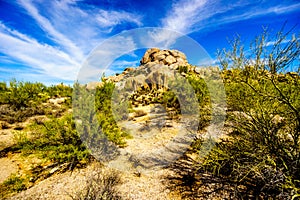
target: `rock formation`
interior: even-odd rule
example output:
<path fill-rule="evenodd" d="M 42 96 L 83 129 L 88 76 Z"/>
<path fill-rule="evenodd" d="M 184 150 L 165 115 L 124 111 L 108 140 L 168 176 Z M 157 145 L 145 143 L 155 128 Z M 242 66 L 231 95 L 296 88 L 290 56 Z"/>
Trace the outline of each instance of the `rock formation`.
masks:
<path fill-rule="evenodd" d="M 187 59 L 184 53 L 181 52 L 177 50 L 161 50 L 157 48 L 151 48 L 146 51 L 141 61 L 140 62 L 141 65 L 152 64 L 161 64 L 169 66 L 172 69 L 178 69 L 179 66 L 189 66 Z"/>
<path fill-rule="evenodd" d="M 185 54 L 177 50 L 161 50 L 158 48 L 151 48 L 146 51 L 140 62 L 140 66 L 136 68 L 130 67 L 126 68 L 122 73 L 107 77 L 103 77 L 103 81 L 117 83 L 125 79 L 126 79 L 128 83 L 133 85 L 133 92 L 139 88 L 150 89 L 161 89 L 162 87 L 167 88 L 166 83 L 167 79 L 174 79 L 175 74 L 179 75 L 186 77 L 188 73 L 193 73 L 198 76 L 202 78 L 207 77 L 219 76 L 219 67 L 208 67 L 202 68 L 193 66 L 188 63 L 187 58 Z M 103 82 L 92 82 L 87 84 L 87 89 L 92 90 L 103 85 Z"/>
<path fill-rule="evenodd" d="M 136 77 L 132 78 L 132 82 L 146 87 L 145 84 L 141 84 L 141 81 L 146 81 L 148 85 L 151 84 L 156 88 L 157 84 L 163 85 L 166 80 L 167 76 L 174 77 L 171 73 L 166 73 L 169 75 L 166 76 L 162 75 L 169 71 L 179 70 L 179 67 L 184 67 L 186 70 L 186 72 L 195 71 L 194 67 L 189 64 L 185 55 L 185 54 L 177 50 L 161 50 L 157 48 L 151 48 L 146 51 L 140 62 L 140 66 L 136 68 L 130 67 L 125 69 L 121 74 L 117 74 L 113 76 L 105 77 L 103 81 L 113 82 L 115 83 L 120 81 L 129 76 L 133 77 L 133 73 Z M 94 83 L 92 84 L 88 84 L 88 89 L 94 89 L 98 84 Z M 182 73 L 183 77 L 186 74 Z M 98 86 L 102 86 L 99 83 Z"/>

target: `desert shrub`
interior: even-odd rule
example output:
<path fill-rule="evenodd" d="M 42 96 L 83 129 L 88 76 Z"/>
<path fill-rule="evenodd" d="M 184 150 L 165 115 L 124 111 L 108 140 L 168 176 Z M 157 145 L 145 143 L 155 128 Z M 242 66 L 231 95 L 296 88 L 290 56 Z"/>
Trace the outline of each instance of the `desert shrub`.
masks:
<path fill-rule="evenodd" d="M 23 176 L 12 176 L 0 186 L 0 196 L 7 197 L 14 193 L 25 189 L 33 185 L 36 181 L 45 179 L 55 173 L 59 172 L 63 172 L 67 170 L 72 170 L 77 167 L 83 167 L 93 158 L 81 140 L 75 128 L 75 124 L 71 114 L 68 114 L 60 118 L 51 118 L 47 120 L 37 120 L 22 130 L 15 130 L 13 131 L 15 143 L 16 144 L 3 150 L 0 153 L 2 157 L 10 153 L 21 153 L 21 155 L 25 157 L 30 156 L 38 159 L 42 162 L 37 165 L 32 165 L 30 169 L 22 169 Z"/>
<path fill-rule="evenodd" d="M 0 197 L 6 197 L 11 193 L 19 192 L 25 189 L 26 189 L 26 182 L 25 178 L 18 176 L 20 175 L 13 174 L 9 176 L 9 178 L 2 183 L 0 185 Z"/>
<path fill-rule="evenodd" d="M 39 104 L 46 100 L 41 98 L 41 94 L 45 91 L 46 87 L 41 83 L 20 82 L 15 81 L 17 80 L 11 80 L 8 87 L 4 93 L 2 99 L 3 97 L 3 103 L 8 104 L 15 110 L 18 110 L 27 108 L 31 107 L 35 107 Z"/>
<path fill-rule="evenodd" d="M 180 104 L 176 95 L 173 91 L 168 90 L 163 93 L 163 96 L 161 100 L 159 101 L 158 102 L 162 104 L 163 105 L 165 106 L 163 107 L 170 108 L 175 108 L 177 111 L 179 115 L 180 111 Z"/>
<path fill-rule="evenodd" d="M 5 94 L 7 91 L 7 86 L 5 82 L 0 82 L 0 104 L 6 103 L 5 102 Z"/>
<path fill-rule="evenodd" d="M 26 120 L 29 117 L 36 115 L 42 115 L 46 113 L 46 110 L 40 105 L 39 105 L 36 107 L 30 107 L 23 109 L 19 110 L 15 110 L 10 106 L 6 104 L 4 105 L 0 105 L 0 116 L 2 120 L 12 124 L 16 122 L 22 122 Z"/>
<path fill-rule="evenodd" d="M 253 53 L 250 57 L 246 56 L 238 40 L 234 40 L 233 50 L 223 52 L 221 63 L 224 67 L 223 76 L 225 80 L 225 86 L 229 108 L 227 124 L 231 126 L 232 130 L 227 138 L 218 143 L 209 154 L 198 165 L 198 172 L 209 172 L 220 178 L 215 180 L 223 180 L 235 190 L 230 191 L 235 198 L 259 198 L 286 199 L 299 196 L 300 190 L 300 113 L 300 83 L 299 74 L 295 73 L 293 77 L 288 74 L 282 74 L 289 66 L 299 58 L 300 52 L 299 38 L 288 39 L 286 34 L 279 32 L 274 39 L 273 46 L 267 48 L 265 31 L 255 42 L 251 48 Z"/>
<path fill-rule="evenodd" d="M 119 174 L 115 171 L 104 172 L 106 171 L 100 169 L 96 169 L 95 172 L 88 176 L 86 182 L 86 186 L 80 191 L 75 195 L 74 195 L 70 197 L 74 200 L 117 200 L 121 199 L 121 197 L 118 193 L 117 186 L 121 183 L 121 179 Z"/>
<path fill-rule="evenodd" d="M 62 106 L 58 108 L 58 107 L 54 108 L 59 112 L 56 113 L 62 113 L 67 109 L 71 107 L 71 102 L 72 88 L 68 86 L 62 84 L 60 85 L 47 87 L 41 83 L 19 82 L 15 80 L 10 81 L 8 87 L 5 83 L 1 83 L 0 87 L 0 115 L 1 119 L 10 123 L 20 122 L 24 121 L 29 117 L 36 115 L 45 115 L 43 114 L 52 115 L 53 107 L 43 105 L 43 103 L 46 103 L 49 98 L 54 97 L 68 97 Z"/>
<path fill-rule="evenodd" d="M 45 88 L 44 84 L 39 83 L 19 82 L 13 80 L 9 82 L 9 86 L 3 86 L 1 93 L 0 115 L 3 120 L 11 123 L 24 121 L 28 117 L 38 114 L 44 114 L 43 110 L 40 105 L 44 99 L 40 96 L 43 92 Z"/>
<path fill-rule="evenodd" d="M 7 89 L 7 87 L 6 82 L 0 82 L 0 91 L 3 92 L 1 91 L 6 91 Z"/>
<path fill-rule="evenodd" d="M 65 85 L 63 83 L 56 85 L 52 85 L 48 87 L 47 88 L 46 90 L 48 95 L 52 98 L 59 97 L 72 97 L 73 88 L 69 86 Z"/>
<path fill-rule="evenodd" d="M 122 147 L 126 145 L 125 138 L 129 138 L 129 134 L 123 131 L 117 124 L 112 112 L 111 101 L 112 97 L 112 93 L 114 89 L 114 83 L 106 82 L 102 87 L 97 87 L 96 90 L 89 91 L 83 86 L 78 83 L 74 84 L 73 106 L 73 110 L 74 118 L 81 123 L 76 123 L 76 127 L 79 133 L 81 138 L 85 141 L 90 148 L 96 148 L 95 151 L 107 151 L 106 147 L 116 145 Z"/>
<path fill-rule="evenodd" d="M 164 91 L 161 99 L 157 100 L 157 102 L 162 104 L 166 108 L 173 108 L 176 110 L 176 114 L 181 114 L 181 110 L 180 103 L 186 103 L 184 102 L 179 102 L 179 98 L 188 102 L 193 102 L 192 99 L 194 97 L 187 96 L 191 94 L 195 94 L 196 99 L 200 113 L 199 112 L 199 116 L 201 124 L 199 124 L 199 129 L 201 129 L 206 126 L 207 126 L 211 119 L 211 100 L 210 96 L 205 80 L 199 77 L 192 73 L 187 75 L 187 80 L 191 87 L 192 91 L 187 91 L 188 88 L 184 87 L 185 83 L 181 80 L 176 79 L 175 81 L 171 81 L 172 88 L 176 88 L 176 91 L 168 90 Z M 186 106 L 185 112 L 192 113 L 196 112 L 194 110 L 187 110 L 190 109 Z M 192 106 L 188 106 L 192 109 L 195 108 L 196 105 Z"/>
<path fill-rule="evenodd" d="M 200 123 L 199 125 L 199 129 L 201 129 L 208 125 L 211 119 L 211 100 L 209 92 L 206 84 L 204 80 L 204 79 L 201 78 L 196 76 L 190 75 L 192 76 L 188 76 L 187 78 L 189 82 L 195 91 L 196 97 L 198 99 L 200 115 L 199 118 Z"/>
<path fill-rule="evenodd" d="M 97 118 L 102 130 L 108 138 L 111 141 L 120 146 L 122 146 L 126 145 L 124 139 L 129 137 L 129 134 L 120 129 L 117 124 L 114 118 L 112 111 L 111 103 L 112 99 L 112 94 L 115 86 L 114 83 L 106 82 L 102 87 L 98 87 L 96 91 L 95 98 L 95 106 L 97 113 Z"/>
<path fill-rule="evenodd" d="M 30 127 L 30 134 L 23 131 L 16 131 L 15 136 L 17 143 L 16 149 L 20 149 L 23 154 L 35 154 L 41 157 L 56 163 L 68 163 L 74 167 L 81 164 L 88 162 L 91 157 L 88 151 L 80 139 L 75 128 L 75 124 L 71 114 L 69 114 L 61 118 L 56 119 L 56 118 L 38 123 L 33 123 Z"/>

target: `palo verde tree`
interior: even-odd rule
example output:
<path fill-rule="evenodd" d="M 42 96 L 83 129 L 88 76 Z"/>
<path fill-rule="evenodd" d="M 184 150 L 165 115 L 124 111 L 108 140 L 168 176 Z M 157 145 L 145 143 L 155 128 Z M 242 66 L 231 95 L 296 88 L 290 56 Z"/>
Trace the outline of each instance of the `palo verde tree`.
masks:
<path fill-rule="evenodd" d="M 218 57 L 223 68 L 223 74 L 227 96 L 227 103 L 229 107 L 228 120 L 233 130 L 228 137 L 220 142 L 216 146 L 200 165 L 199 169 L 209 171 L 228 180 L 234 189 L 233 195 L 237 197 L 248 198 L 295 198 L 300 196 L 300 83 L 299 71 L 300 43 L 299 33 L 293 33 L 294 28 L 285 32 L 283 27 L 273 38 L 267 29 L 251 43 L 248 49 L 244 47 L 239 38 L 232 40 L 230 50 L 224 49 L 218 52 Z"/>

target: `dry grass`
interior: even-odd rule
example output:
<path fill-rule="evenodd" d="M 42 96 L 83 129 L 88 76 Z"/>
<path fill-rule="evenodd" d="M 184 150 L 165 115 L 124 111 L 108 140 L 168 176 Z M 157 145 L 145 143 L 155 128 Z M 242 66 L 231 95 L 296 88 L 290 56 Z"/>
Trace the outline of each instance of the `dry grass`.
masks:
<path fill-rule="evenodd" d="M 102 168 L 99 168 L 89 175 L 88 176 L 86 180 L 86 186 L 80 191 L 73 196 L 70 197 L 74 200 L 118 200 L 122 199 L 120 195 L 119 194 L 117 187 L 121 183 L 121 179 L 119 174 L 115 170 L 111 170 L 109 171 Z"/>

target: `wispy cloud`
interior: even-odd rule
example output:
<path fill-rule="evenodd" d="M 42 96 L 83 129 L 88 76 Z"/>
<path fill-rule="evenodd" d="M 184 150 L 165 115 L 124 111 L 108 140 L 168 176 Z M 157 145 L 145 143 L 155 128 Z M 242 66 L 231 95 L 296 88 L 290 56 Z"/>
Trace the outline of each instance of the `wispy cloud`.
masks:
<path fill-rule="evenodd" d="M 200 29 L 204 29 L 208 24 L 210 27 L 210 20 L 212 20 L 214 16 L 221 14 L 219 13 L 224 13 L 235 8 L 243 5 L 242 1 L 230 6 L 222 5 L 220 1 L 196 0 L 184 1 L 186 0 L 182 0 L 173 4 L 171 9 L 161 21 L 163 28 L 171 30 L 176 31 L 182 34 L 186 34 Z M 161 34 L 157 34 L 157 39 L 169 41 L 170 45 L 175 39 L 176 41 L 176 36 L 171 36 L 163 33 L 163 30 Z"/>
<path fill-rule="evenodd" d="M 5 60 L 1 59 L 2 63 L 9 63 L 8 56 L 12 62 L 19 62 L 44 76 L 51 77 L 55 77 L 62 80 L 74 80 L 85 58 L 93 48 L 108 37 L 113 28 L 119 25 L 126 23 L 134 24 L 137 26 L 142 26 L 142 17 L 136 14 L 123 11 L 111 10 L 106 10 L 96 7 L 79 5 L 80 2 L 75 0 L 49 1 L 40 1 L 18 0 L 16 4 L 12 3 L 24 11 L 41 29 L 51 43 L 46 44 L 45 41 L 39 41 L 39 38 L 33 38 L 28 34 L 22 33 L 0 21 L 0 53 L 5 54 Z M 33 23 L 29 19 L 25 19 L 24 23 Z"/>
<path fill-rule="evenodd" d="M 289 13 L 300 9 L 300 3 L 290 4 L 289 5 L 282 3 L 266 1 L 248 1 L 244 0 L 231 2 L 219 0 L 214 1 L 202 0 L 182 0 L 178 1 L 175 1 L 170 10 L 166 13 L 166 17 L 161 19 L 161 24 L 163 29 L 154 32 L 151 36 L 153 40 L 165 44 L 166 49 L 176 43 L 177 39 L 193 32 L 206 31 L 211 31 L 216 28 L 222 26 L 232 23 L 256 18 L 273 14 L 273 15 L 277 15 L 285 13 Z"/>
<path fill-rule="evenodd" d="M 180 32 L 184 34 L 205 29 L 209 29 L 222 25 L 230 23 L 249 19 L 271 14 L 277 14 L 288 13 L 300 9 L 300 3 L 289 5 L 274 3 L 275 5 L 268 1 L 263 2 L 259 1 L 255 2 L 243 1 L 239 1 L 232 3 L 222 1 L 194 0 L 188 1 L 182 0 L 173 4 L 172 9 L 167 13 L 166 17 L 161 20 L 163 27 L 169 29 L 174 30 Z"/>
<path fill-rule="evenodd" d="M 241 13 L 239 12 L 234 12 L 233 14 L 229 14 L 221 18 L 217 19 L 212 19 L 211 21 L 211 25 L 208 25 L 208 27 L 213 27 L 218 26 L 221 24 L 226 24 L 234 22 L 241 21 L 249 19 L 255 18 L 272 14 L 279 14 L 292 12 L 296 10 L 300 9 L 300 3 L 296 3 L 298 4 L 288 5 L 282 5 L 272 6 L 268 8 L 265 8 L 251 9 Z M 199 28 L 201 27 L 196 27 Z"/>
<path fill-rule="evenodd" d="M 38 10 L 31 1 L 25 0 L 19 0 L 20 5 L 27 11 L 29 15 L 33 17 L 33 18 L 47 34 L 49 34 L 54 41 L 58 44 L 59 44 L 65 49 L 67 53 L 76 58 L 80 60 L 84 58 L 84 56 L 80 48 L 74 43 L 65 35 L 64 35 L 58 31 L 48 19 L 40 14 Z"/>
<path fill-rule="evenodd" d="M 140 17 L 130 13 L 122 11 L 121 12 L 115 11 L 98 10 L 100 11 L 98 12 L 100 13 L 96 14 L 96 19 L 98 23 L 101 27 L 110 28 L 119 24 L 120 24 L 125 21 L 134 23 L 140 26 L 142 25 L 141 20 L 140 22 L 141 18 Z"/>
<path fill-rule="evenodd" d="M 208 1 L 206 0 L 199 0 L 185 1 L 183 0 L 179 2 L 174 4 L 171 11 L 168 13 L 168 17 L 162 20 L 164 28 L 170 29 L 173 30 L 184 33 L 185 32 L 190 30 L 190 29 L 196 22 L 201 20 L 199 17 L 199 11 L 201 11 L 206 5 Z"/>
<path fill-rule="evenodd" d="M 14 30 L 12 30 L 5 26 L 4 24 L 0 23 L 0 51 L 6 55 L 30 66 L 37 71 L 42 71 L 50 76 L 56 77 L 60 77 L 64 79 L 72 78 L 76 72 L 76 67 L 78 71 L 79 64 L 66 53 L 55 48 L 45 44 L 41 44 L 36 40 Z M 5 62 L 8 62 L 7 58 Z"/>

